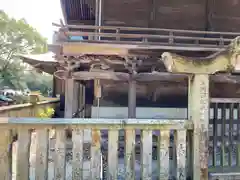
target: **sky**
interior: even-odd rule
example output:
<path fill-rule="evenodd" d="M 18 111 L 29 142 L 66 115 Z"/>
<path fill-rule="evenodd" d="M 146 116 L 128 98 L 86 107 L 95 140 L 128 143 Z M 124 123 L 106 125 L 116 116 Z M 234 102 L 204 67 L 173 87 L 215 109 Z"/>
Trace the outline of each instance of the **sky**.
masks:
<path fill-rule="evenodd" d="M 60 23 L 60 19 L 63 19 L 62 14 L 60 3 L 60 0 L 0 0 L 0 9 L 5 11 L 8 15 L 13 17 L 17 19 L 23 18 L 32 26 L 38 30 L 42 36 L 47 38 L 48 39 L 48 43 L 51 43 L 52 39 L 52 35 L 54 28 L 52 25 L 52 22 Z"/>

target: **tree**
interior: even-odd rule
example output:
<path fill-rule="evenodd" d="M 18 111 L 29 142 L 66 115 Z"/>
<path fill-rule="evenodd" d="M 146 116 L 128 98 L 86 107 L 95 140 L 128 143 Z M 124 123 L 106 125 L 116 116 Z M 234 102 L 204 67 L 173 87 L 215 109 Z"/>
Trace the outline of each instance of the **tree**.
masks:
<path fill-rule="evenodd" d="M 26 73 L 27 65 L 23 64 L 17 55 L 20 54 L 30 54 L 28 53 L 36 54 L 45 53 L 47 50 L 47 42 L 45 38 L 44 38 L 32 27 L 23 19 L 17 20 L 8 16 L 4 11 L 0 11 L 0 86 L 7 86 L 11 88 L 18 89 L 23 89 L 27 88 L 26 77 L 27 79 Z"/>
<path fill-rule="evenodd" d="M 37 73 L 34 71 L 29 71 L 25 73 L 25 81 L 28 88 L 33 91 L 39 91 L 43 94 L 41 95 L 47 95 L 48 93 L 49 88 L 52 88 L 53 84 L 53 80 L 52 76 L 51 76 L 47 74 L 43 74 Z"/>

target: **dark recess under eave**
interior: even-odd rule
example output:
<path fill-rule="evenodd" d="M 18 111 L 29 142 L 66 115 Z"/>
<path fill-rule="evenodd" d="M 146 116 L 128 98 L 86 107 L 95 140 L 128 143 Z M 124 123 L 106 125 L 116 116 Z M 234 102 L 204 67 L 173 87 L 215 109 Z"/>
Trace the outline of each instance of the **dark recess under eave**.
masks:
<path fill-rule="evenodd" d="M 93 8 L 90 2 L 89 4 L 89 0 L 61 0 L 63 4 L 63 7 L 67 17 L 66 18 L 69 24 L 69 21 L 73 21 L 90 20 L 94 20 L 95 18 L 94 6 Z"/>

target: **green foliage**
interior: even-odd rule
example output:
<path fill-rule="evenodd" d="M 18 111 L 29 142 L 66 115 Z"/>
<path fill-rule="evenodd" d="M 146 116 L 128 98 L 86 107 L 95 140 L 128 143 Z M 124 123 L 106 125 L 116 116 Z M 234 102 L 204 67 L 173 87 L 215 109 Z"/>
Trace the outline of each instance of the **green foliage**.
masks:
<path fill-rule="evenodd" d="M 54 112 L 55 112 L 53 108 L 48 107 L 44 109 L 39 109 L 37 116 L 37 117 L 44 118 L 51 118 L 53 116 Z"/>
<path fill-rule="evenodd" d="M 23 19 L 17 20 L 8 16 L 6 13 L 0 10 L 0 86 L 7 86 L 14 89 L 23 89 L 27 88 L 33 82 L 31 77 L 29 81 L 29 73 L 25 70 L 29 67 L 22 63 L 17 54 L 41 53 L 45 53 L 47 50 L 47 42 L 45 38 L 44 38 L 32 27 Z M 39 76 L 33 72 L 30 76 L 34 75 L 35 76 Z"/>
<path fill-rule="evenodd" d="M 37 73 L 34 71 L 30 71 L 32 72 L 27 72 L 26 75 L 25 81 L 27 85 L 28 88 L 32 91 L 40 91 L 42 95 L 47 95 L 48 93 L 48 89 L 53 87 L 53 79 L 51 75 L 45 74 L 44 75 L 42 74 Z"/>

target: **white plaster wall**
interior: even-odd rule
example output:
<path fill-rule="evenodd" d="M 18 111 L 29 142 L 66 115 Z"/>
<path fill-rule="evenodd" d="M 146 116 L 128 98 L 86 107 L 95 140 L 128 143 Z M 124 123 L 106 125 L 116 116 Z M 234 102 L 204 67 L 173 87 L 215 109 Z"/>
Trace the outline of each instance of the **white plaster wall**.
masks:
<path fill-rule="evenodd" d="M 187 119 L 187 108 L 161 108 L 141 107 L 137 107 L 136 110 L 136 117 L 139 118 L 144 118 L 167 119 Z M 99 118 L 127 118 L 128 116 L 128 108 L 126 107 L 92 107 L 92 118 L 98 118 L 98 108 L 99 110 Z M 230 119 L 230 113 L 229 109 L 226 109 L 226 119 Z M 222 110 L 219 107 L 218 112 L 218 119 L 221 119 Z M 235 107 L 233 115 L 234 119 L 237 119 L 237 110 Z M 208 118 L 212 119 L 213 117 L 213 109 L 210 109 L 210 117 Z"/>
<path fill-rule="evenodd" d="M 141 107 L 137 107 L 136 110 L 136 117 L 139 118 L 144 118 L 166 119 L 183 119 L 187 118 L 187 109 L 185 108 L 161 108 Z M 128 116 L 128 108 L 126 107 L 99 107 L 99 118 L 127 118 Z M 98 118 L 98 107 L 92 107 L 92 118 Z"/>

